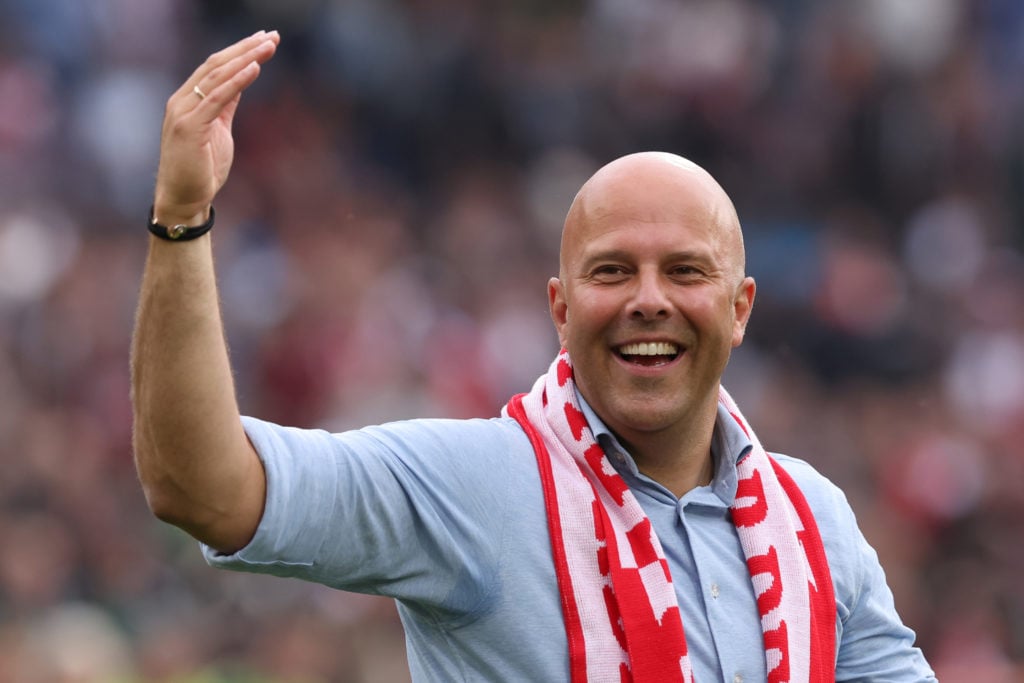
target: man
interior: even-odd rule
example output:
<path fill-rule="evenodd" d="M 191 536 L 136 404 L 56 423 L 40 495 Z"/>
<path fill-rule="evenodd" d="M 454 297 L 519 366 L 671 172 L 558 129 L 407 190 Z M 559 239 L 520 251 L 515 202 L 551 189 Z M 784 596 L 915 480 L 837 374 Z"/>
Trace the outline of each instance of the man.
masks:
<path fill-rule="evenodd" d="M 238 414 L 218 308 L 210 239 L 214 197 L 227 179 L 232 157 L 230 125 L 241 94 L 277 48 L 277 32 L 260 32 L 210 57 L 168 101 L 150 231 L 154 232 L 142 285 L 132 359 L 136 462 L 148 501 L 156 515 L 194 535 L 214 565 L 318 581 L 338 588 L 395 597 L 404 624 L 413 679 L 428 681 L 719 681 L 935 680 L 907 628 L 901 624 L 876 556 L 864 540 L 842 493 L 803 461 L 767 453 L 719 382 L 732 349 L 741 343 L 755 296 L 755 282 L 745 275 L 742 236 L 734 207 L 722 188 L 702 168 L 673 155 L 642 152 L 602 167 L 580 190 L 565 219 L 559 276 L 548 283 L 549 305 L 564 350 L 530 392 L 511 399 L 503 416 L 488 420 L 416 420 L 336 434 L 277 426 Z"/>

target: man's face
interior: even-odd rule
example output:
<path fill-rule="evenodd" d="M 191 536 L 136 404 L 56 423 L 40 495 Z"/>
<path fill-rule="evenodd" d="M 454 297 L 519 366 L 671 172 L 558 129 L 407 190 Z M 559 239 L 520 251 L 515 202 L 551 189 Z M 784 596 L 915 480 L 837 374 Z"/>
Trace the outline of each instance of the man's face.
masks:
<path fill-rule="evenodd" d="M 665 430 L 678 430 L 681 437 L 694 425 L 712 420 L 717 403 L 719 382 L 733 347 L 741 343 L 754 296 L 754 282 L 742 274 L 742 241 L 731 204 L 714 181 L 703 172 L 641 158 L 626 162 L 620 172 L 601 172 L 582 190 L 567 219 L 560 277 L 549 282 L 549 301 L 560 340 L 574 361 L 576 383 L 584 397 L 606 424 L 628 443 Z"/>

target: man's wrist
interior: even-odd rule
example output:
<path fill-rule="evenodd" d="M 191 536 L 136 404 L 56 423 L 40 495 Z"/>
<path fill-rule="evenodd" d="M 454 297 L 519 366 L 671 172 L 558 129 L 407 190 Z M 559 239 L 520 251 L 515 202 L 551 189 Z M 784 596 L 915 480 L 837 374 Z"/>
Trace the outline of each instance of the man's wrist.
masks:
<path fill-rule="evenodd" d="M 152 219 L 157 223 L 163 225 L 171 225 L 182 224 L 188 226 L 195 226 L 203 224 L 208 220 L 211 204 L 188 204 L 184 205 L 162 201 L 161 196 L 156 196 L 152 208 Z"/>
<path fill-rule="evenodd" d="M 155 206 L 151 207 L 147 224 L 148 230 L 158 238 L 169 241 L 187 241 L 198 238 L 208 232 L 214 226 L 215 214 L 212 204 L 205 213 L 196 215 L 189 219 L 175 221 L 173 215 L 169 221 L 157 217 Z"/>

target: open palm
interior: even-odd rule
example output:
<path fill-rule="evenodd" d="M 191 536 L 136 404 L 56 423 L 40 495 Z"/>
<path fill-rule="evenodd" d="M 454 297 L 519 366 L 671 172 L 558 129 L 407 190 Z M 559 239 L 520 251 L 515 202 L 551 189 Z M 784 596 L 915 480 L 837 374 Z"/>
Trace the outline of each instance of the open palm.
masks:
<path fill-rule="evenodd" d="M 157 177 L 155 212 L 159 220 L 167 222 L 189 221 L 205 213 L 229 175 L 234 153 L 232 124 L 242 92 L 259 76 L 260 65 L 273 55 L 279 40 L 277 33 L 259 32 L 213 55 L 168 99 L 162 131 L 160 161 Z"/>

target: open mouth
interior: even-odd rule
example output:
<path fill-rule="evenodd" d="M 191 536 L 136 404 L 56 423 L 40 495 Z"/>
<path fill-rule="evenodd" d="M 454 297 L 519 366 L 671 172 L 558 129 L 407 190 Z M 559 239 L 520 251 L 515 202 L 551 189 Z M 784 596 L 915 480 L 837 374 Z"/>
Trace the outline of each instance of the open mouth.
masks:
<path fill-rule="evenodd" d="M 617 349 L 618 355 L 627 362 L 648 367 L 667 364 L 679 356 L 680 350 L 676 344 L 664 342 L 642 342 L 623 345 Z"/>

